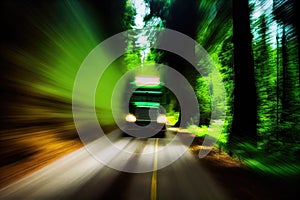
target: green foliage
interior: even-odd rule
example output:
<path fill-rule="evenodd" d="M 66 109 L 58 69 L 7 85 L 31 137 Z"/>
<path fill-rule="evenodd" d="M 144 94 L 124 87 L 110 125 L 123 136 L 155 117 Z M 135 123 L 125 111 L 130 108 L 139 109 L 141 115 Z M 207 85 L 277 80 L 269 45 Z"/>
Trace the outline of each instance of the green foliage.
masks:
<path fill-rule="evenodd" d="M 297 157 L 299 153 L 300 147 L 299 143 L 296 147 L 293 143 L 286 144 L 278 142 L 277 143 L 272 143 L 273 150 L 271 148 L 269 152 L 263 152 L 258 149 L 254 146 L 248 143 L 239 143 L 237 147 L 234 152 L 234 156 L 240 160 L 250 168 L 258 173 L 263 173 L 261 174 L 283 177 L 289 176 L 291 177 L 295 176 L 299 176 L 300 172 L 300 163 Z"/>
<path fill-rule="evenodd" d="M 224 85 L 226 92 L 226 114 L 225 121 L 223 127 L 222 134 L 219 141 L 222 145 L 219 146 L 221 146 L 225 145 L 227 143 L 228 135 L 231 131 L 233 103 L 233 92 L 234 84 L 233 63 L 233 51 L 232 36 L 230 35 L 231 31 L 229 31 L 227 38 L 225 38 L 221 46 L 221 47 L 217 53 L 217 57 L 214 61 L 217 65 L 222 77 L 222 81 Z"/>
<path fill-rule="evenodd" d="M 299 141 L 299 137 L 294 133 L 299 131 L 297 124 L 300 120 L 299 115 L 299 74 L 299 62 L 297 56 L 297 48 L 295 45 L 297 42 L 293 33 L 293 27 L 284 25 L 285 21 L 280 19 L 282 14 L 289 11 L 284 7 L 280 7 L 281 14 L 277 13 L 279 10 L 277 1 L 276 0 L 273 9 L 273 13 L 279 16 L 273 16 L 269 13 L 272 8 L 261 9 L 262 4 L 253 4 L 253 11 L 260 9 L 260 15 L 252 18 L 252 32 L 254 36 L 253 44 L 257 91 L 258 97 L 258 125 L 259 142 L 267 151 L 270 147 L 270 140 L 275 139 L 281 141 Z M 275 46 L 274 37 L 274 28 L 270 31 L 275 22 L 277 26 L 277 43 Z M 274 18 L 278 20 L 274 22 Z"/>
<path fill-rule="evenodd" d="M 122 26 L 123 25 L 124 30 L 130 29 L 134 24 L 134 16 L 136 15 L 136 11 L 135 9 L 130 2 L 130 0 L 127 0 L 125 6 L 125 10 L 124 15 L 122 23 L 123 22 Z"/>
<path fill-rule="evenodd" d="M 187 129 L 190 133 L 194 134 L 199 137 L 206 137 L 206 136 L 213 140 L 217 141 L 216 145 L 215 145 L 217 148 L 224 149 L 228 141 L 228 134 L 221 131 L 223 130 L 221 130 L 223 127 L 223 122 L 218 122 L 212 121 L 210 125 L 209 126 L 203 125 L 199 127 L 200 126 L 194 125 L 189 125 L 187 128 Z"/>
<path fill-rule="evenodd" d="M 141 65 L 142 64 L 141 61 L 141 55 L 139 50 L 135 50 L 133 51 L 127 52 L 124 57 L 125 66 L 126 65 L 128 70 L 130 70 Z"/>
<path fill-rule="evenodd" d="M 172 110 L 168 112 L 167 112 L 166 116 L 167 114 L 168 125 L 174 126 L 172 125 L 174 125 L 178 122 L 179 118 L 179 112 L 174 112 L 176 111 Z"/>
<path fill-rule="evenodd" d="M 195 125 L 189 125 L 191 126 L 187 126 L 189 127 L 187 128 L 190 133 L 191 131 L 191 133 L 196 135 L 200 137 L 203 137 L 207 135 L 208 131 L 208 127 L 204 125 L 200 127 Z"/>
<path fill-rule="evenodd" d="M 219 115 L 218 111 L 226 110 L 226 115 L 222 133 L 217 143 L 221 146 L 227 142 L 228 132 L 231 126 L 232 114 L 232 101 L 233 79 L 233 49 L 231 41 L 232 30 L 231 9 L 231 1 L 221 1 L 217 2 L 211 1 L 200 1 L 198 5 L 198 15 L 200 19 L 197 31 L 197 41 L 209 52 L 212 59 L 221 74 L 220 78 L 217 71 L 213 71 L 204 68 L 208 65 L 205 63 L 199 63 L 204 69 L 201 69 L 208 75 L 205 77 L 198 77 L 196 89 L 199 104 L 201 117 L 200 118 L 200 124 L 208 126 L 210 121 L 212 108 L 214 108 L 217 115 Z M 221 95 L 223 91 L 219 91 L 222 87 L 217 86 L 223 83 L 226 91 L 227 103 L 226 108 L 221 104 L 223 96 Z M 194 126 L 193 130 L 197 132 Z M 212 88 L 213 85 L 218 87 Z"/>
<path fill-rule="evenodd" d="M 210 120 L 211 112 L 211 98 L 210 93 L 208 89 L 208 85 L 207 84 L 209 80 L 208 78 L 199 77 L 197 80 L 196 93 L 198 99 L 200 111 L 200 124 L 204 125 L 208 125 Z"/>
<path fill-rule="evenodd" d="M 147 62 L 151 62 L 160 63 L 162 59 L 163 53 L 162 51 L 155 49 L 151 48 L 153 49 L 150 49 L 150 53 L 148 55 L 146 59 Z"/>
<path fill-rule="evenodd" d="M 258 134 L 261 139 L 268 137 L 274 132 L 274 127 L 276 127 L 276 86 L 274 81 L 274 77 L 276 77 L 276 57 L 272 56 L 274 51 L 271 46 L 270 39 L 270 35 L 268 27 L 268 23 L 270 23 L 270 19 L 263 13 L 253 24 L 254 34 L 258 36 L 255 38 L 253 46 L 254 56 L 254 62 L 256 78 L 257 95 L 258 107 Z"/>
<path fill-rule="evenodd" d="M 226 39 L 232 28 L 232 4 L 231 0 L 227 1 L 200 1 L 198 5 L 198 16 L 200 20 L 198 25 L 197 36 L 197 40 L 209 53 L 213 53 L 218 51 L 219 45 Z"/>

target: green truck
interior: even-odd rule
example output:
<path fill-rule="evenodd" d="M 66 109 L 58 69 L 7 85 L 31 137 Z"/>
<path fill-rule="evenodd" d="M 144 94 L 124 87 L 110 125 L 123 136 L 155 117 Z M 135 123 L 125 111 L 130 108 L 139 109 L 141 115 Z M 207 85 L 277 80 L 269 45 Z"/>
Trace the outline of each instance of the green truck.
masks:
<path fill-rule="evenodd" d="M 151 76 L 137 76 L 131 84 L 134 90 L 129 101 L 129 112 L 125 118 L 127 125 L 127 130 L 134 133 L 132 134 L 137 137 L 147 137 L 147 135 L 153 137 L 160 136 L 158 137 L 164 136 L 166 130 L 166 126 L 167 120 L 166 113 L 164 107 L 166 104 L 166 90 L 163 83 L 159 81 L 159 77 Z"/>

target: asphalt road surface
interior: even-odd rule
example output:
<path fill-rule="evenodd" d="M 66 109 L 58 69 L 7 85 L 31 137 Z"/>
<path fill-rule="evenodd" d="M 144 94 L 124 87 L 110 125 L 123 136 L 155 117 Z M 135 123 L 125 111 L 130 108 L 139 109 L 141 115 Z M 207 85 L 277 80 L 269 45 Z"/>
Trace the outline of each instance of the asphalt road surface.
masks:
<path fill-rule="evenodd" d="M 139 200 L 146 199 L 181 199 L 230 199 L 226 193 L 222 188 L 213 178 L 206 168 L 202 165 L 200 160 L 189 151 L 183 151 L 187 147 L 178 139 L 174 138 L 175 133 L 171 132 L 167 132 L 165 137 L 161 138 L 147 138 L 141 139 L 130 137 L 124 137 L 118 129 L 109 134 L 111 145 L 104 144 L 102 138 L 96 140 L 89 144 L 89 149 L 93 149 L 93 152 L 99 152 L 99 154 L 109 166 L 100 162 L 95 155 L 92 154 L 84 147 L 73 152 L 57 160 L 49 165 L 18 181 L 0 190 L 0 199 L 121 199 Z M 121 153 L 117 153 L 111 150 L 111 146 L 116 146 L 123 152 L 129 152 L 130 157 L 126 157 Z M 129 169 L 137 172 L 139 173 L 128 172 Z M 170 143 L 167 150 L 163 149 Z M 185 152 L 180 156 L 180 152 Z M 144 168 L 146 172 L 142 172 Z"/>

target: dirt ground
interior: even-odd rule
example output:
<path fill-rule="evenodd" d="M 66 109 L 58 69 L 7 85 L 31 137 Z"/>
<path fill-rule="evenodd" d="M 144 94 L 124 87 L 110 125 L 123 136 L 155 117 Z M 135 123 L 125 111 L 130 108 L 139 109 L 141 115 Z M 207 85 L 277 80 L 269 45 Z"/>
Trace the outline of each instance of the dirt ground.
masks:
<path fill-rule="evenodd" d="M 27 130 L 22 129 L 14 130 L 14 133 L 10 132 L 1 135 L 1 150 L 0 154 L 1 158 L 0 173 L 0 189 L 43 167 L 69 153 L 83 146 L 79 139 L 61 139 L 59 135 L 59 131 L 55 130 L 37 130 L 30 132 Z"/>

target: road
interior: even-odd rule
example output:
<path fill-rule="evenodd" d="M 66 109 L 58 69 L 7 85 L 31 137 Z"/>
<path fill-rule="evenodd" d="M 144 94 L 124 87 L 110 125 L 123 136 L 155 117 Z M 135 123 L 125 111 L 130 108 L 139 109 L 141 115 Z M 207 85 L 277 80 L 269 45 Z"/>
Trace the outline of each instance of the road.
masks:
<path fill-rule="evenodd" d="M 226 192 L 214 179 L 207 168 L 201 164 L 201 160 L 195 156 L 189 151 L 185 151 L 181 157 L 179 152 L 187 147 L 178 139 L 174 138 L 175 133 L 168 131 L 164 138 L 149 138 L 141 139 L 129 137 L 124 137 L 118 129 L 109 134 L 111 142 L 123 151 L 132 153 L 130 158 L 112 152 L 109 145 L 103 145 L 102 138 L 90 143 L 90 148 L 96 149 L 100 154 L 105 156 L 105 162 L 109 163 L 109 167 L 98 160 L 84 147 L 73 152 L 57 160 L 49 165 L 14 183 L 0 190 L 0 199 L 128 199 L 133 200 L 152 199 L 230 199 Z M 146 172 L 138 173 L 126 172 L 114 169 L 114 166 L 121 169 L 136 169 L 137 172 L 141 172 L 141 169 L 151 169 Z M 171 164 L 164 167 L 165 163 L 161 164 L 166 160 L 175 160 Z M 158 151 L 168 145 L 173 141 L 166 152 Z M 145 157 L 140 155 L 149 155 Z"/>

